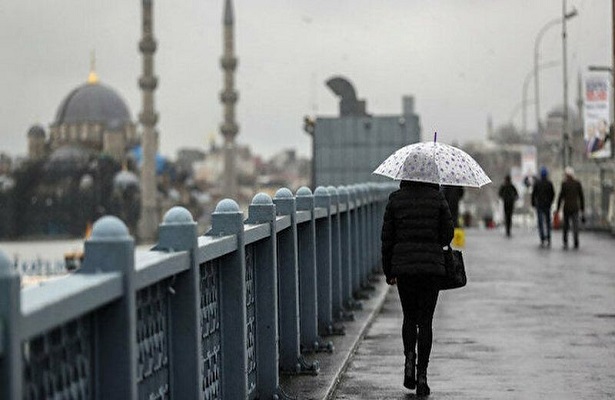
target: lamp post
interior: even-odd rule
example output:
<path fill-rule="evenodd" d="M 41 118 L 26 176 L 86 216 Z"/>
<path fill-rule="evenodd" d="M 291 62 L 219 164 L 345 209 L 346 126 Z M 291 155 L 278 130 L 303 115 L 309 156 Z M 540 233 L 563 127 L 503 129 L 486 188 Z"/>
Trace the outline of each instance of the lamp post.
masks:
<path fill-rule="evenodd" d="M 536 74 L 538 70 L 549 68 L 559 65 L 559 62 L 554 61 L 539 65 L 538 68 L 534 68 L 533 70 L 529 71 L 524 80 L 523 88 L 522 93 L 522 117 L 523 135 L 527 135 L 527 111 L 526 109 L 528 101 L 527 98 L 527 92 L 529 84 L 532 78 Z M 538 100 L 536 99 L 533 101 L 538 108 Z M 537 130 L 539 130 L 538 124 L 539 120 L 537 118 Z"/>
<path fill-rule="evenodd" d="M 540 110 L 539 80 L 539 50 L 540 42 L 545 33 L 552 27 L 568 19 L 572 18 L 578 14 L 575 8 L 570 13 L 564 14 L 563 18 L 556 18 L 550 21 L 541 28 L 536 37 L 534 45 L 534 78 L 535 100 L 535 109 L 536 125 L 538 133 L 541 133 Z"/>

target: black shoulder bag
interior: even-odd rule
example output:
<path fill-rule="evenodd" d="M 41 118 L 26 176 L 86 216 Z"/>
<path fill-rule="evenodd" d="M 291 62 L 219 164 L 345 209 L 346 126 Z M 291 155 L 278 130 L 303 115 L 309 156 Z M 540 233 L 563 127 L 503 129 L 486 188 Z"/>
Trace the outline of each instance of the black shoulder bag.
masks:
<path fill-rule="evenodd" d="M 466 285 L 467 280 L 462 252 L 458 250 L 454 250 L 448 245 L 447 249 L 443 250 L 444 254 L 444 262 L 446 274 L 441 281 L 440 289 L 443 290 L 453 289 L 462 287 Z"/>

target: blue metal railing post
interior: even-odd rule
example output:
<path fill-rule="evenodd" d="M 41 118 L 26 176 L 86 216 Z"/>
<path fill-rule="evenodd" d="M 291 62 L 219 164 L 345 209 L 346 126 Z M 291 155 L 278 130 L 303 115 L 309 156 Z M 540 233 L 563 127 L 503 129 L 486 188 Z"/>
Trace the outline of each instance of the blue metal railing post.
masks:
<path fill-rule="evenodd" d="M 360 221 L 359 217 L 360 213 L 360 199 L 356 187 L 353 185 L 348 187 L 349 193 L 349 197 L 351 210 L 350 215 L 351 225 L 350 230 L 352 249 L 352 288 L 353 296 L 356 298 L 361 286 L 361 257 L 360 248 L 361 244 L 360 237 L 360 227 L 359 223 Z"/>
<path fill-rule="evenodd" d="M 316 279 L 317 285 L 318 317 L 319 332 L 324 335 L 330 335 L 333 331 L 332 300 L 332 277 L 331 254 L 331 199 L 328 190 L 324 187 L 320 186 L 315 189 L 314 196 L 314 203 L 315 207 L 325 210 L 326 217 L 316 219 L 316 237 L 317 275 Z"/>
<path fill-rule="evenodd" d="M 276 206 L 276 212 L 278 216 L 288 216 L 290 220 L 290 226 L 278 233 L 277 238 L 279 283 L 278 288 L 279 310 L 279 333 L 280 337 L 279 350 L 279 358 L 280 370 L 286 373 L 303 373 L 316 374 L 319 370 L 319 363 L 316 361 L 310 364 L 301 356 L 300 325 L 298 247 L 297 236 L 296 203 L 295 198 L 290 190 L 286 188 L 281 188 L 276 192 L 273 201 Z"/>
<path fill-rule="evenodd" d="M 221 391 L 223 397 L 231 399 L 244 399 L 248 398 L 247 359 L 247 330 L 245 252 L 245 247 L 243 235 L 243 215 L 235 201 L 230 199 L 223 199 L 217 205 L 211 217 L 212 226 L 207 236 L 222 236 L 235 235 L 237 243 L 237 250 L 220 259 L 220 292 L 222 312 L 220 316 L 221 320 L 221 355 L 222 360 L 221 375 L 222 386 Z"/>
<path fill-rule="evenodd" d="M 357 185 L 357 192 L 360 199 L 359 216 L 360 253 L 361 267 L 360 286 L 363 290 L 368 287 L 368 260 L 367 227 L 367 214 L 368 208 L 367 197 L 363 185 Z"/>
<path fill-rule="evenodd" d="M 367 271 L 368 279 L 374 272 L 374 237 L 373 233 L 375 209 L 375 200 L 371 188 L 367 183 L 363 185 L 367 202 L 366 223 L 367 243 L 366 241 L 367 259 Z"/>
<path fill-rule="evenodd" d="M 22 342 L 20 336 L 21 295 L 20 290 L 21 280 L 12 263 L 4 253 L 0 250 L 0 325 L 0 364 L 0 399 L 23 399 L 23 377 Z"/>
<path fill-rule="evenodd" d="M 277 191 L 273 200 L 278 215 L 289 216 L 291 226 L 277 235 L 278 245 L 279 299 L 280 369 L 285 372 L 299 372 L 300 346 L 299 282 L 298 271 L 297 242 L 296 208 L 295 199 L 291 191 L 285 187 Z"/>
<path fill-rule="evenodd" d="M 317 286 L 316 250 L 314 197 L 310 189 L 306 187 L 300 187 L 296 194 L 296 206 L 298 211 L 308 211 L 310 215 L 310 219 L 297 225 L 299 272 L 300 300 L 300 337 L 303 350 L 308 351 L 319 351 L 323 349 L 332 350 L 332 344 L 324 344 L 318 333 L 318 311 Z"/>
<path fill-rule="evenodd" d="M 165 215 L 159 227 L 159 240 L 155 250 L 171 252 L 178 251 L 189 251 L 190 268 L 184 273 L 177 275 L 172 286 L 170 327 L 171 335 L 170 352 L 173 356 L 171 364 L 171 398 L 178 399 L 202 399 L 203 374 L 200 313 L 200 280 L 199 267 L 196 255 L 196 250 L 198 246 L 197 235 L 197 225 L 189 211 L 182 207 L 172 207 Z"/>
<path fill-rule="evenodd" d="M 332 311 L 334 320 L 340 320 L 343 316 L 342 277 L 341 264 L 342 253 L 341 246 L 341 217 L 339 197 L 337 189 L 330 185 L 327 189 L 331 198 L 331 205 L 335 212 L 331 216 L 331 247 L 332 251 L 331 258 L 331 283 L 332 291 L 331 295 L 332 299 Z"/>
<path fill-rule="evenodd" d="M 137 399 L 137 342 L 136 319 L 136 300 L 134 240 L 130 235 L 126 226 L 119 218 L 112 216 L 104 216 L 94 224 L 90 238 L 85 243 L 85 257 L 83 265 L 78 273 L 83 274 L 95 274 L 99 272 L 119 272 L 123 279 L 123 296 L 118 300 L 97 311 L 95 320 L 96 344 L 95 348 L 96 352 L 96 391 L 98 395 L 93 397 L 103 399 L 123 399 L 132 400 Z"/>
<path fill-rule="evenodd" d="M 353 308 L 354 304 L 353 294 L 352 267 L 353 261 L 351 226 L 351 213 L 349 199 L 349 192 L 345 186 L 338 187 L 338 195 L 340 207 L 344 207 L 346 210 L 340 213 L 340 239 L 341 271 L 342 297 L 343 305 L 349 308 Z"/>
<path fill-rule="evenodd" d="M 254 197 L 250 206 L 247 224 L 268 224 L 270 232 L 269 236 L 259 242 L 255 249 L 254 253 L 256 288 L 256 310 L 257 320 L 256 341 L 258 373 L 257 378 L 257 389 L 259 398 L 269 399 L 278 394 L 279 390 L 278 359 L 278 300 L 277 296 L 278 290 L 276 220 L 276 208 L 269 196 L 263 193 L 259 193 Z"/>

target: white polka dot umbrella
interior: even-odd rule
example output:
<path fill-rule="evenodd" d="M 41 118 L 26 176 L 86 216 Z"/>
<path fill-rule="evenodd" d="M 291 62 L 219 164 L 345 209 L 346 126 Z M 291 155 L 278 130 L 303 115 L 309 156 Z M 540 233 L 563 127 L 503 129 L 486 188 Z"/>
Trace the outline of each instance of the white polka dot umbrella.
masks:
<path fill-rule="evenodd" d="M 446 144 L 435 142 L 420 142 L 406 146 L 398 150 L 381 163 L 373 173 L 385 176 L 397 180 L 408 180 L 433 183 L 444 185 L 451 185 L 475 187 L 481 187 L 491 182 L 490 178 L 473 158 L 461 149 Z"/>

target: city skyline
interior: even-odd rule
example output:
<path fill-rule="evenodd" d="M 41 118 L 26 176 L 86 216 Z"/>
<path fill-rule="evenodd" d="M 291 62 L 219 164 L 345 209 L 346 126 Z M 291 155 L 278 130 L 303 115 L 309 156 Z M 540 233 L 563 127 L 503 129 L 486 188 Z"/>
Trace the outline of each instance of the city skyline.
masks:
<path fill-rule="evenodd" d="M 461 5 L 451 0 L 426 3 L 392 0 L 377 2 L 344 0 L 332 5 L 322 0 L 296 2 L 292 7 L 279 0 L 264 0 L 258 3 L 236 2 L 236 53 L 242 61 L 237 72 L 237 89 L 242 93 L 237 112 L 242 134 L 238 140 L 266 158 L 286 148 L 295 148 L 302 155 L 311 154 L 310 139 L 302 130 L 303 115 L 337 115 L 337 99 L 325 86 L 324 81 L 334 75 L 343 75 L 353 82 L 360 98 L 366 99 L 368 112 L 376 115 L 400 113 L 402 95 L 414 95 L 425 138 L 438 129 L 440 139 L 447 142 L 485 139 L 487 115 L 492 114 L 496 126 L 507 122 L 519 101 L 524 78 L 533 66 L 533 47 L 537 32 L 549 21 L 561 16 L 561 1 L 534 2 L 529 0 L 516 2 L 469 0 Z M 134 122 L 140 109 L 140 94 L 137 82 L 140 72 L 140 57 L 138 53 L 140 2 L 78 2 L 73 0 L 64 2 L 61 14 L 57 4 L 24 4 L 15 1 L 0 8 L 0 44 L 5 50 L 0 56 L 0 85 L 5 89 L 0 96 L 0 151 L 15 155 L 26 154 L 26 132 L 32 124 L 39 123 L 48 128 L 63 97 L 87 79 L 91 49 L 97 52 L 97 71 L 102 82 L 115 88 L 129 105 Z M 208 148 L 210 134 L 217 134 L 221 111 L 217 96 L 222 88 L 219 58 L 222 53 L 222 1 L 169 4 L 155 2 L 155 35 L 158 41 L 157 71 L 160 81 L 157 97 L 161 153 L 173 158 L 180 147 Z M 589 65 L 611 65 L 611 9 L 606 0 L 568 1 L 570 10 L 575 7 L 580 14 L 568 23 L 570 106 L 575 102 L 577 73 Z M 561 67 L 540 72 L 542 114 L 562 103 Z M 545 34 L 540 46 L 542 62 L 561 61 L 561 30 L 556 26 Z M 532 107 L 528 109 L 528 127 L 535 127 Z M 523 21 L 513 23 L 510 15 L 523 13 Z M 514 122 L 521 124 L 519 113 Z"/>

